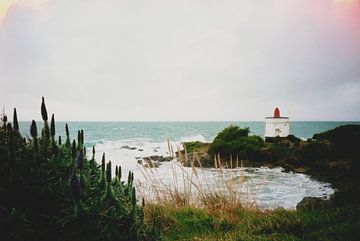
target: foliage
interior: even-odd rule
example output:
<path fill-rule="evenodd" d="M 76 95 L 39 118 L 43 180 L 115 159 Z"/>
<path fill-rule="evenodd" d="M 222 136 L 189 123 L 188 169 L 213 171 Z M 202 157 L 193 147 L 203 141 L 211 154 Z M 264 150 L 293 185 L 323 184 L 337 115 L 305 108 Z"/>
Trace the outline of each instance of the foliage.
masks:
<path fill-rule="evenodd" d="M 346 207 L 311 211 L 289 211 L 281 209 L 266 212 L 255 210 L 239 209 L 228 212 L 215 212 L 211 210 L 195 208 L 183 207 L 175 208 L 171 206 L 155 205 L 147 205 L 145 208 L 145 218 L 148 223 L 157 227 L 161 227 L 161 236 L 163 240 L 272 240 L 357 240 L 360 234 L 360 224 L 358 216 L 360 215 L 360 209 L 359 205 L 355 205 Z"/>
<path fill-rule="evenodd" d="M 328 141 L 332 143 L 332 153 L 333 157 L 338 158 L 348 158 L 354 161 L 354 166 L 356 166 L 358 171 L 360 168 L 360 125 L 344 125 L 328 131 L 321 133 L 315 134 L 312 138 L 318 141 Z"/>
<path fill-rule="evenodd" d="M 228 159 L 232 156 L 233 158 L 238 157 L 241 159 L 252 160 L 258 160 L 262 159 L 261 148 L 263 146 L 264 142 L 262 138 L 258 136 L 249 136 L 249 128 L 245 128 L 243 129 L 237 126 L 229 126 L 217 135 L 214 140 L 211 144 L 209 149 L 209 153 L 212 157 L 218 154 L 223 158 Z"/>
<path fill-rule="evenodd" d="M 299 161 L 305 164 L 313 164 L 316 162 L 320 163 L 331 158 L 331 147 L 330 143 L 323 141 L 310 141 L 312 140 L 308 141 L 302 145 L 299 151 Z"/>
<path fill-rule="evenodd" d="M 111 163 L 107 163 L 107 170 L 98 168 L 94 159 L 95 149 L 91 160 L 86 159 L 84 144 L 84 133 L 80 130 L 78 142 L 71 146 L 68 141 L 63 145 L 55 141 L 55 122 L 54 115 L 52 115 L 50 129 L 47 123 L 47 112 L 44 99 L 42 98 L 41 111 L 44 122 L 44 126 L 38 138 L 36 122 L 32 121 L 30 130 L 31 139 L 26 140 L 7 122 L 7 118 L 2 117 L 2 124 L 0 130 L 0 240 L 120 240 L 152 240 L 156 237 L 144 222 L 143 213 L 143 208 L 137 205 L 135 191 L 133 184 L 133 174 L 129 173 L 128 181 L 121 181 L 121 168 L 116 167 L 117 171 L 115 178 L 111 176 Z M 15 127 L 17 124 L 17 115 L 15 111 L 14 115 Z M 67 127 L 67 139 L 69 138 Z"/>
<path fill-rule="evenodd" d="M 186 148 L 187 153 L 200 152 L 207 152 L 210 144 L 197 141 L 192 141 L 194 142 L 185 142 L 183 143 L 185 150 Z"/>
<path fill-rule="evenodd" d="M 248 136 L 250 131 L 249 128 L 240 128 L 239 126 L 231 125 L 227 127 L 216 136 L 214 140 L 233 141 L 241 139 L 242 137 L 246 137 Z"/>

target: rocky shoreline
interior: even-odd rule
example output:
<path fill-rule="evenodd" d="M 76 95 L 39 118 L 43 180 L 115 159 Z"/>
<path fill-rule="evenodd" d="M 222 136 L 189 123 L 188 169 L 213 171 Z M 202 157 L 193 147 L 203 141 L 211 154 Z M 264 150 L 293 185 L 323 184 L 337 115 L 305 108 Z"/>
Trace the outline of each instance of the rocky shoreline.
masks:
<path fill-rule="evenodd" d="M 221 159 L 221 165 L 224 169 L 238 166 L 249 167 L 266 167 L 270 168 L 281 167 L 284 172 L 289 172 L 300 173 L 308 175 L 315 180 L 330 183 L 336 191 L 331 200 L 323 200 L 318 198 L 306 197 L 297 205 L 302 209 L 306 209 L 323 208 L 329 206 L 340 206 L 349 203 L 353 203 L 360 202 L 360 178 L 358 174 L 360 170 L 360 152 L 358 147 L 360 146 L 360 125 L 350 125 L 339 127 L 323 133 L 315 134 L 312 139 L 302 140 L 293 136 L 276 140 L 272 143 L 267 143 L 262 141 L 257 137 L 249 136 L 242 140 L 243 148 L 253 151 L 245 158 L 234 155 L 235 157 Z M 187 142 L 183 143 L 184 149 L 176 153 L 176 159 L 187 167 L 196 167 L 209 168 L 216 167 L 214 160 L 219 160 L 221 156 L 211 154 L 211 149 L 216 140 L 216 137 L 213 143 L 191 142 Z M 137 161 L 145 167 L 158 167 L 163 162 L 174 160 L 169 156 L 158 156 L 143 157 Z M 256 149 L 252 146 L 260 144 L 260 148 Z M 223 141 L 223 146 L 226 146 L 227 142 Z"/>

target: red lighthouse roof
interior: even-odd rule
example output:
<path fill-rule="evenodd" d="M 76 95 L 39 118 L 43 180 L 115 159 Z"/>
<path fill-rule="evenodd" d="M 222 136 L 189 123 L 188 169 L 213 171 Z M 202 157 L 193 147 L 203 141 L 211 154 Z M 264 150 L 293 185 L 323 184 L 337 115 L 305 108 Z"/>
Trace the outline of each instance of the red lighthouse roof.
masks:
<path fill-rule="evenodd" d="M 274 118 L 280 118 L 280 111 L 278 107 L 276 107 L 274 111 Z"/>
<path fill-rule="evenodd" d="M 287 117 L 281 116 L 280 111 L 280 110 L 277 106 L 274 110 L 274 112 L 273 116 L 269 117 L 265 117 L 265 119 L 289 119 L 289 117 Z"/>

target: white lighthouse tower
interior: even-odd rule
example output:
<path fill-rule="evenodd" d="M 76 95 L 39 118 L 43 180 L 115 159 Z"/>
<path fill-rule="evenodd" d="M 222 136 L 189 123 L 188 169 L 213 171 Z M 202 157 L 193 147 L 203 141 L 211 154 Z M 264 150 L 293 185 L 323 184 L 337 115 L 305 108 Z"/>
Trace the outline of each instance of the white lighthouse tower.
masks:
<path fill-rule="evenodd" d="M 290 128 L 289 117 L 283 117 L 280 115 L 280 111 L 278 107 L 276 107 L 274 111 L 274 113 L 273 117 L 266 117 L 265 120 L 265 141 L 271 141 L 273 138 L 278 137 L 287 137 L 290 133 Z"/>

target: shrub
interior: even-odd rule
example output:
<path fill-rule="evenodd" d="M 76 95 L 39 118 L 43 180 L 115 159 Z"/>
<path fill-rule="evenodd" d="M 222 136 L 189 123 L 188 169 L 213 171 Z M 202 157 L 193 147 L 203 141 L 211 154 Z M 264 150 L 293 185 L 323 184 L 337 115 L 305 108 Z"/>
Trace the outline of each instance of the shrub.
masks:
<path fill-rule="evenodd" d="M 248 136 L 249 132 L 249 128 L 242 129 L 237 126 L 229 126 L 217 135 L 214 140 L 211 144 L 209 149 L 209 153 L 212 157 L 218 154 L 223 158 L 228 159 L 232 156 L 234 158 L 238 157 L 241 159 L 252 160 L 256 161 L 262 159 L 261 148 L 263 146 L 264 142 L 262 138 L 258 136 Z"/>
<path fill-rule="evenodd" d="M 227 127 L 216 136 L 214 140 L 232 141 L 237 140 L 238 140 L 243 137 L 247 137 L 248 136 L 250 131 L 249 128 L 240 128 L 239 126 L 231 125 L 228 127 Z"/>
<path fill-rule="evenodd" d="M 47 124 L 47 112 L 44 99 L 42 99 L 41 111 L 45 126 L 38 138 L 36 122 L 32 121 L 30 133 L 31 132 L 32 139 L 25 140 L 17 131 L 13 131 L 12 125 L 2 118 L 3 123 L 0 129 L 0 240 L 130 240 L 152 240 L 157 238 L 144 222 L 143 208 L 136 204 L 135 188 L 133 186 L 133 174 L 129 173 L 128 181 L 121 181 L 121 169 L 117 167 L 117 174 L 114 179 L 111 175 L 111 163 L 107 163 L 107 169 L 101 169 L 95 164 L 94 160 L 88 161 L 83 148 L 83 131 L 80 132 L 80 143 L 76 144 L 75 139 L 73 146 L 66 144 L 62 145 L 54 141 L 55 129 L 55 121 L 52 116 L 51 129 Z M 52 145 L 49 145 L 51 133 Z"/>
<path fill-rule="evenodd" d="M 321 141 L 308 141 L 302 145 L 299 151 L 299 160 L 301 163 L 308 164 L 314 164 L 315 162 L 320 163 L 323 161 L 327 161 L 327 160 L 331 159 L 331 146 L 329 142 Z"/>
<path fill-rule="evenodd" d="M 343 125 L 345 126 L 340 126 L 334 129 L 321 133 L 315 134 L 312 138 L 321 141 L 330 141 L 333 145 L 334 153 L 337 157 L 344 158 L 359 159 L 360 153 L 360 125 Z"/>

